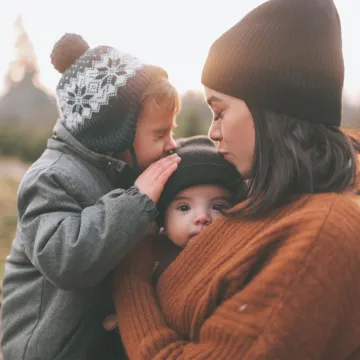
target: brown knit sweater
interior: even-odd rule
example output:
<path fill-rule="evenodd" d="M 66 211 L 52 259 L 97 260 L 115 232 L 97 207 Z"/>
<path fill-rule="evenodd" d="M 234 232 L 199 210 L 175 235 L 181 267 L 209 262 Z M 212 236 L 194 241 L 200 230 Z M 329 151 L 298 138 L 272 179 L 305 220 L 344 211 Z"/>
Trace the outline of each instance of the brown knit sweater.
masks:
<path fill-rule="evenodd" d="M 130 359 L 185 359 L 298 360 L 350 360 L 360 359 L 360 210 L 354 197 L 337 194 L 324 194 L 304 197 L 261 220 L 219 219 L 184 250 L 161 276 L 155 290 L 151 284 L 152 257 L 146 246 L 151 246 L 149 241 L 143 242 L 141 251 L 135 251 L 129 255 L 117 272 L 114 285 L 114 296 L 121 335 Z"/>

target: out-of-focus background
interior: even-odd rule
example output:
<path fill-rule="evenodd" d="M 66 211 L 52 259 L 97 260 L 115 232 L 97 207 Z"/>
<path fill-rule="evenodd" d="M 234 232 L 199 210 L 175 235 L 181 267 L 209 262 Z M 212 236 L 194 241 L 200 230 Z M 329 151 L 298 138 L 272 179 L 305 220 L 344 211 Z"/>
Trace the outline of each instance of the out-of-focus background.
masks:
<path fill-rule="evenodd" d="M 245 0 L 241 1 L 225 0 L 220 1 L 204 0 L 190 1 L 148 0 L 127 1 L 103 0 L 99 3 L 82 0 L 64 0 L 57 2 L 38 0 L 12 0 L 3 4 L 0 13 L 0 220 L 0 282 L 3 275 L 3 263 L 9 251 L 17 223 L 16 194 L 19 182 L 30 163 L 37 159 L 43 151 L 58 114 L 54 92 L 60 76 L 52 67 L 49 57 L 54 43 L 66 32 L 74 32 L 82 35 L 91 47 L 103 44 L 110 45 L 139 57 L 146 62 L 163 66 L 168 71 L 171 81 L 180 92 L 182 107 L 177 119 L 176 137 L 207 133 L 212 115 L 205 102 L 200 81 L 201 71 L 211 43 L 226 30 L 238 21 L 251 9 L 264 1 L 258 0 Z M 335 0 L 342 21 L 343 37 L 343 48 L 346 70 L 342 127 L 360 128 L 360 55 L 358 35 L 360 31 L 360 2 L 356 0 Z"/>

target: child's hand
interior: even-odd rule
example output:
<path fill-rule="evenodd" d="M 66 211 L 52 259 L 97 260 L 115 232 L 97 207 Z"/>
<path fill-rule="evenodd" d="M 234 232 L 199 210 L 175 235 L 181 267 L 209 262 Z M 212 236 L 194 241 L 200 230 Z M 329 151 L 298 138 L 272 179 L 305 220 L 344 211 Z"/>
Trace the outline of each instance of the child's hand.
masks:
<path fill-rule="evenodd" d="M 118 328 L 117 317 L 115 313 L 107 316 L 103 322 L 103 326 L 105 330 L 110 331 L 115 329 Z"/>
<path fill-rule="evenodd" d="M 139 176 L 135 182 L 135 184 L 138 188 L 140 192 L 146 194 L 156 204 L 168 179 L 177 168 L 178 164 L 181 160 L 177 154 L 173 154 L 159 160 L 152 164 Z"/>

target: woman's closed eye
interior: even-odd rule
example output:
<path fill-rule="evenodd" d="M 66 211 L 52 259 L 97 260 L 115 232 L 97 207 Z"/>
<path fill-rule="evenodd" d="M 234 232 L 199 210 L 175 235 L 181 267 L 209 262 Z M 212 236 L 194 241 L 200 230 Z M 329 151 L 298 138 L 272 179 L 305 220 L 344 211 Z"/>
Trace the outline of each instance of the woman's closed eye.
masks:
<path fill-rule="evenodd" d="M 213 120 L 216 121 L 222 118 L 224 111 L 223 111 L 219 113 L 214 113 L 214 115 Z"/>

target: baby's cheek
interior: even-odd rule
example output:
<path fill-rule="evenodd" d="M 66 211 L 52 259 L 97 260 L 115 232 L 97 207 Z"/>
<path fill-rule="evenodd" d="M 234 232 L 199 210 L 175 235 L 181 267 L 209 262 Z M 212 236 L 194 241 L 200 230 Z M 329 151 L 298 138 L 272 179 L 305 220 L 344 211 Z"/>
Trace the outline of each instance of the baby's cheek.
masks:
<path fill-rule="evenodd" d="M 187 237 L 183 236 L 178 236 L 173 239 L 173 243 L 178 246 L 182 248 L 186 247 L 186 245 L 187 245 L 189 241 Z"/>
<path fill-rule="evenodd" d="M 213 211 L 212 218 L 213 221 L 217 219 L 218 218 L 222 217 L 223 215 L 218 211 Z"/>

